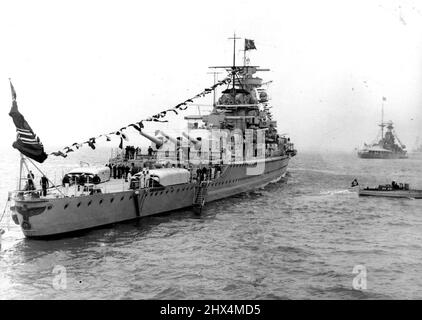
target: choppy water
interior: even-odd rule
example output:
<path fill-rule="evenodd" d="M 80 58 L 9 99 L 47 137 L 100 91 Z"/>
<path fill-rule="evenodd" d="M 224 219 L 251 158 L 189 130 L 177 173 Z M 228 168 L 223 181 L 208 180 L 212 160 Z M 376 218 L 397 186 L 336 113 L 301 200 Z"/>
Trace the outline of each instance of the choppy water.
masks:
<path fill-rule="evenodd" d="M 198 217 L 188 210 L 144 219 L 88 232 L 81 236 L 49 241 L 25 240 L 18 227 L 11 222 L 11 228 L 2 238 L 0 256 L 0 299 L 64 299 L 71 298 L 94 299 L 149 298 L 158 299 L 319 299 L 338 298 L 343 299 L 422 298 L 422 200 L 371 198 L 359 198 L 356 193 L 346 190 L 352 180 L 357 177 L 361 185 L 376 185 L 394 180 L 410 182 L 412 186 L 422 188 L 422 160 L 360 160 L 353 154 L 300 154 L 291 162 L 287 179 L 250 193 L 208 204 L 202 216 Z M 3 205 L 7 191 L 15 186 L 16 157 L 2 153 L 1 157 L 0 178 L 0 205 Z M 362 291 L 353 290 L 354 265 L 364 265 L 367 269 L 367 289 Z M 67 289 L 55 290 L 53 268 L 58 265 L 66 267 Z M 77 157 L 64 161 L 63 167 L 76 162 Z M 47 170 L 58 162 L 44 165 Z"/>

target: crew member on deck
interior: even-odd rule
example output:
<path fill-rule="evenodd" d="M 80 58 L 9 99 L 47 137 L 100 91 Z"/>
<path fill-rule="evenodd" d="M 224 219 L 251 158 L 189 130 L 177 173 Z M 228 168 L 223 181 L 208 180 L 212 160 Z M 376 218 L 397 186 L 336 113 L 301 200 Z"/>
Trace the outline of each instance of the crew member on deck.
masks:
<path fill-rule="evenodd" d="M 62 185 L 65 186 L 67 185 L 65 184 L 70 184 L 70 179 L 68 174 L 65 174 L 62 180 Z"/>
<path fill-rule="evenodd" d="M 132 176 L 136 174 L 136 170 L 134 164 L 134 163 L 131 164 L 130 173 Z"/>
<path fill-rule="evenodd" d="M 80 190 L 80 186 L 84 187 L 82 186 L 84 186 L 86 182 L 86 178 L 84 174 L 81 174 L 79 177 L 78 184 L 79 182 L 78 190 Z"/>
<path fill-rule="evenodd" d="M 202 181 L 206 181 L 207 179 L 207 173 L 208 171 L 206 167 L 203 167 L 202 170 Z"/>
<path fill-rule="evenodd" d="M 198 182 L 201 182 L 202 180 L 202 172 L 200 168 L 198 167 L 196 171 L 196 177 Z"/>
<path fill-rule="evenodd" d="M 113 165 L 112 169 L 113 173 L 113 178 L 116 179 L 117 177 L 117 165 Z"/>
<path fill-rule="evenodd" d="M 119 164 L 117 168 L 117 178 L 120 179 L 121 179 L 122 175 L 122 166 Z"/>
<path fill-rule="evenodd" d="M 45 196 L 47 195 L 47 189 L 49 186 L 49 182 L 46 176 L 43 175 L 41 178 L 40 182 L 42 189 L 42 195 Z"/>
<path fill-rule="evenodd" d="M 25 189 L 28 190 L 34 190 L 36 189 L 34 183 L 33 179 L 34 179 L 35 176 L 34 175 L 32 172 L 33 171 L 29 171 L 28 175 L 27 176 L 27 185 Z"/>

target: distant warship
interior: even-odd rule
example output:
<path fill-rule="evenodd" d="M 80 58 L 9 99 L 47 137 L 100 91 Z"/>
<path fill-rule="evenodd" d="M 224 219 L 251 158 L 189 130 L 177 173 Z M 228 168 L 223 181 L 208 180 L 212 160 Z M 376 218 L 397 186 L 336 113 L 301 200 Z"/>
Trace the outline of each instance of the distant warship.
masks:
<path fill-rule="evenodd" d="M 382 110 L 382 117 L 381 122 L 379 125 L 381 129 L 380 132 L 380 138 L 377 142 L 370 144 L 365 143 L 363 148 L 358 151 L 358 157 L 362 158 L 373 159 L 401 159 L 408 158 L 407 151 L 405 150 L 406 146 L 402 143 L 396 134 L 394 130 L 393 122 L 391 121 L 384 122 L 383 116 L 384 112 Z"/>
<path fill-rule="evenodd" d="M 213 67 L 228 71 L 228 85 L 218 100 L 214 99 L 212 113 L 205 115 L 193 115 L 184 117 L 188 122 L 188 131 L 173 137 L 159 130 L 155 137 L 138 128 L 139 133 L 152 142 L 149 152 L 145 154 L 122 148 L 122 152 L 112 157 L 106 167 L 83 166 L 67 173 L 63 179 L 63 185 L 45 187 L 41 191 L 27 185 L 32 179 L 26 162 L 34 164 L 28 157 L 22 156 L 19 189 L 8 194 L 12 202 L 11 211 L 13 220 L 20 225 L 25 236 L 34 238 L 52 236 L 124 221 L 183 208 L 193 208 L 198 214 L 206 202 L 218 200 L 260 187 L 277 180 L 285 175 L 289 161 L 297 152 L 289 138 L 277 132 L 277 123 L 272 117 L 266 87 L 261 78 L 254 76 L 256 72 L 269 70 L 250 65 L 237 66 L 233 55 L 233 66 Z M 255 48 L 253 41 L 245 39 L 245 50 Z M 96 139 L 90 139 L 87 143 L 92 145 Z M 234 48 L 237 41 L 234 36 Z M 25 187 L 20 182 L 26 182 Z"/>

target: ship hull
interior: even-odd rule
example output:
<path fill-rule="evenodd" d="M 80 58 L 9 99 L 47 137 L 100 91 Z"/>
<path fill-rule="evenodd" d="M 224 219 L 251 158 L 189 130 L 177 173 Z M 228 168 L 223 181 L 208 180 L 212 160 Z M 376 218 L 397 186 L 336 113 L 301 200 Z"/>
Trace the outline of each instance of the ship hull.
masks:
<path fill-rule="evenodd" d="M 198 187 L 198 183 L 187 183 L 156 189 L 142 189 L 75 197 L 69 197 L 30 202 L 15 200 L 15 214 L 25 236 L 29 238 L 40 238 L 58 236 L 69 233 L 98 227 L 185 208 L 192 207 L 196 191 Z M 256 170 L 254 164 L 232 164 L 226 167 L 219 178 L 211 181 L 207 189 L 206 202 L 211 202 L 261 187 L 284 176 L 290 157 L 286 156 L 267 160 L 263 163 L 262 172 Z"/>
<path fill-rule="evenodd" d="M 399 153 L 380 153 L 362 152 L 358 152 L 358 157 L 364 159 L 404 159 L 408 158 L 407 154 Z"/>

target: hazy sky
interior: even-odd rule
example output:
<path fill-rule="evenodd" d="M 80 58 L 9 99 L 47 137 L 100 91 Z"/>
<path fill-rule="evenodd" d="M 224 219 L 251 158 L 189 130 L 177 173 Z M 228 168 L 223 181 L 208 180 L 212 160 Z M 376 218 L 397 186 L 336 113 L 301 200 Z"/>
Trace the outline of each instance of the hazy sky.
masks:
<path fill-rule="evenodd" d="M 11 99 L 8 77 L 12 78 L 18 97 L 18 106 L 49 152 L 56 150 L 52 146 L 63 146 L 114 130 L 168 108 L 196 94 L 214 82 L 207 66 L 231 64 L 232 42 L 226 39 L 234 33 L 243 38 L 254 39 L 257 49 L 250 53 L 251 63 L 272 69 L 261 75 L 265 80 L 274 80 L 269 88 L 280 133 L 289 133 L 299 150 L 350 150 L 374 139 L 378 131 L 377 124 L 381 116 L 382 97 L 386 96 L 385 119 L 395 121 L 397 134 L 405 144 L 412 148 L 417 135 L 422 136 L 422 5 L 416 1 L 361 0 L 345 1 L 182 1 L 13 1 L 0 2 L 0 99 L 2 112 L 0 118 L 1 138 L 0 147 L 11 145 L 15 138 L 15 129 L 9 114 Z M 182 116 L 171 116 L 172 123 L 167 125 L 146 125 L 148 132 L 158 128 L 169 130 L 182 122 Z M 136 131 L 128 130 L 129 138 L 139 136 Z M 183 115 L 192 114 L 196 109 L 184 111 Z"/>

